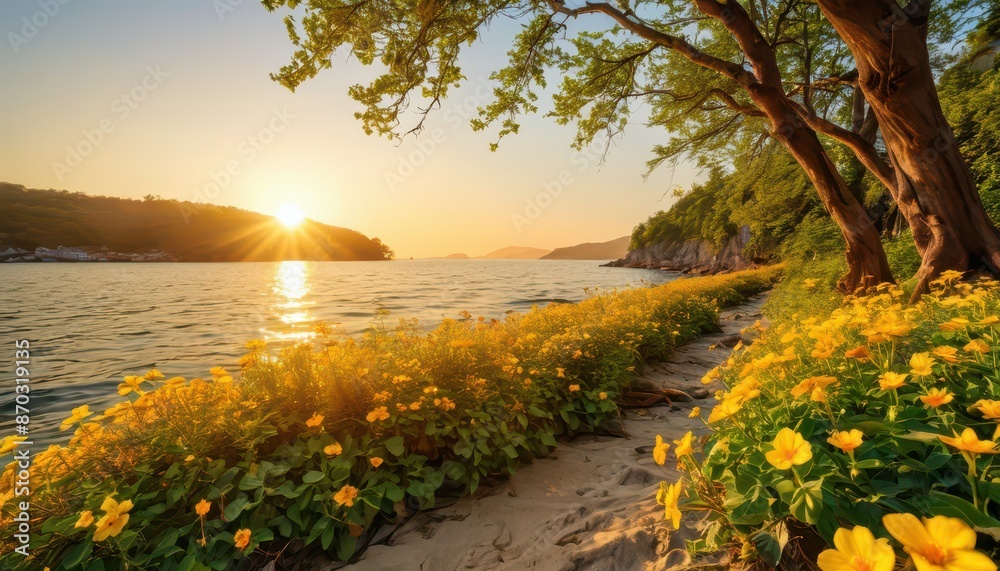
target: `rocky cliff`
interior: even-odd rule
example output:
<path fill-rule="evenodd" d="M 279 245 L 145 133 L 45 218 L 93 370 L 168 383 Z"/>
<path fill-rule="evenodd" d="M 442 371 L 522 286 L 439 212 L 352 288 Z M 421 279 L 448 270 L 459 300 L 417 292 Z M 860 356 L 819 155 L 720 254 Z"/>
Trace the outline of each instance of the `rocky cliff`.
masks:
<path fill-rule="evenodd" d="M 704 240 L 696 239 L 683 242 L 670 242 L 651 244 L 636 250 L 630 250 L 625 257 L 607 265 L 614 267 L 647 268 L 706 274 L 745 269 L 754 266 L 754 262 L 743 255 L 743 250 L 750 239 L 750 228 L 743 226 L 737 235 L 729 239 L 721 249 Z"/>

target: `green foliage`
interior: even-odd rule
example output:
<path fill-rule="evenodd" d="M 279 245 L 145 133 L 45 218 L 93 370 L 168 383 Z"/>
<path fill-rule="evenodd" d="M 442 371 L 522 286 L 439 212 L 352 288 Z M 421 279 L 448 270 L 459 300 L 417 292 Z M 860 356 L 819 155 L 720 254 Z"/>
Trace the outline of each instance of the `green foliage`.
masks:
<path fill-rule="evenodd" d="M 682 281 L 597 296 L 576 304 L 558 304 L 511 316 L 503 322 L 480 319 L 447 320 L 427 334 L 405 319 L 395 329 L 377 325 L 361 339 L 343 339 L 324 326 L 315 342 L 270 355 L 262 341 L 249 342 L 240 380 L 233 380 L 225 370 L 213 368 L 211 380 L 165 379 L 157 372 L 125 379 L 118 391 L 129 398 L 97 416 L 82 406 L 64 424 L 76 431 L 67 446 L 55 446 L 36 455 L 30 472 L 35 533 L 29 560 L 13 553 L 11 542 L 0 544 L 0 566 L 13 569 L 201 569 L 262 568 L 282 550 L 322 550 L 342 560 L 349 560 L 379 524 L 409 510 L 406 506 L 433 507 L 438 490 L 472 492 L 494 475 L 513 473 L 517 466 L 554 449 L 557 436 L 589 431 L 619 414 L 613 399 L 621 394 L 644 359 L 665 358 L 677 345 L 718 327 L 718 310 L 772 286 L 782 272 L 778 267 Z M 127 522 L 105 539 L 94 535 L 107 525 L 105 501 L 111 496 L 118 502 L 132 501 Z M 0 534 L 13 534 L 13 502 L 0 503 Z M 0 500 L 13 496 L 14 463 L 0 477 Z M 203 518 L 195 509 L 203 501 L 209 504 Z M 2 439 L 0 448 L 6 453 L 12 440 Z"/>
<path fill-rule="evenodd" d="M 921 264 L 921 259 L 912 238 L 911 232 L 907 229 L 898 236 L 883 241 L 886 255 L 894 276 L 902 283 L 915 275 Z"/>
<path fill-rule="evenodd" d="M 1000 59 L 986 72 L 975 71 L 965 60 L 949 70 L 942 78 L 939 89 L 942 106 L 950 123 L 954 129 L 956 138 L 963 154 L 969 162 L 980 192 L 986 211 L 995 224 L 1000 222 L 1000 107 L 997 103 L 1000 99 Z"/>
<path fill-rule="evenodd" d="M 751 160 L 738 159 L 735 171 L 728 172 L 713 167 L 705 183 L 693 185 L 667 212 L 659 212 L 634 230 L 630 247 L 634 249 L 660 242 L 680 242 L 693 239 L 702 239 L 720 247 L 743 226 L 749 227 L 751 238 L 745 253 L 757 259 L 775 259 L 781 255 L 781 246 L 802 220 L 811 213 L 818 214 L 822 209 L 808 180 L 795 162 L 780 146 L 773 143 L 767 145 L 761 155 Z"/>
<path fill-rule="evenodd" d="M 332 260 L 379 260 L 391 258 L 393 251 L 377 239 L 371 239 L 356 231 L 327 225 L 308 220 L 291 233 L 268 216 L 236 208 L 164 199 L 148 196 L 141 200 L 96 196 L 60 191 L 27 189 L 19 185 L 0 183 L 0 203 L 4 204 L 4 214 L 0 219 L 0 233 L 3 244 L 32 250 L 38 247 L 77 246 L 96 249 L 105 246 L 113 252 L 144 252 L 155 249 L 166 251 L 183 261 L 269 261 L 291 259 Z"/>
<path fill-rule="evenodd" d="M 720 379 L 726 386 L 707 421 L 714 430 L 704 447 L 704 461 L 685 464 L 692 472 L 693 489 L 686 501 L 690 508 L 709 511 L 708 522 L 719 531 L 697 547 L 708 551 L 792 524 L 810 530 L 831 545 L 838 527 L 865 526 L 880 537 L 889 537 L 881 521 L 885 514 L 945 515 L 959 519 L 980 532 L 979 548 L 996 559 L 1000 554 L 1000 510 L 995 438 L 1000 432 L 1000 387 L 997 367 L 1000 284 L 994 281 L 962 283 L 958 272 L 946 272 L 920 304 L 903 309 L 904 293 L 899 287 L 881 287 L 865 297 L 847 297 L 838 308 L 778 318 L 750 348 L 738 352 L 704 380 Z M 751 541 L 743 550 L 752 558 L 777 559 L 767 543 Z M 797 433 L 805 442 L 788 447 L 777 437 L 782 430 Z M 787 565 L 795 566 L 796 549 L 785 549 Z M 800 296 L 810 297 L 810 285 L 798 282 Z M 785 464 L 786 455 L 777 449 L 801 452 Z M 841 445 L 851 430 L 853 444 Z M 951 439 L 962 434 L 966 445 Z"/>

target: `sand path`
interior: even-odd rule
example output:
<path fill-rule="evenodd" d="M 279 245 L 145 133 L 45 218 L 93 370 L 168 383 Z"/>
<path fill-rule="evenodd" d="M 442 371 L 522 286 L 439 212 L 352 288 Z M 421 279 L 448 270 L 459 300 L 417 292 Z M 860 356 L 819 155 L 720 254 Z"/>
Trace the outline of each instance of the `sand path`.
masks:
<path fill-rule="evenodd" d="M 684 549 L 684 541 L 697 535 L 690 517 L 679 532 L 670 531 L 654 498 L 660 480 L 677 480 L 671 458 L 663 468 L 654 464 L 650 454 L 636 452 L 637 447 L 651 448 L 657 433 L 673 441 L 692 429 L 697 435 L 706 431 L 701 421 L 687 417 L 693 406 L 711 406 L 713 400 L 676 403 L 674 409 L 664 406 L 625 412 L 624 426 L 630 438 L 585 435 L 560 444 L 552 455 L 519 468 L 512 480 L 461 499 L 449 506 L 419 513 L 397 530 L 387 544 L 371 546 L 357 563 L 345 567 L 350 571 L 538 570 L 651 571 L 686 568 L 691 563 Z M 731 349 L 719 344 L 759 318 L 763 295 L 721 313 L 722 332 L 693 341 L 677 350 L 669 361 L 646 369 L 642 379 L 660 386 L 692 391 L 701 388 L 700 377 L 727 357 Z M 698 569 L 719 569 L 718 565 L 697 565 Z"/>

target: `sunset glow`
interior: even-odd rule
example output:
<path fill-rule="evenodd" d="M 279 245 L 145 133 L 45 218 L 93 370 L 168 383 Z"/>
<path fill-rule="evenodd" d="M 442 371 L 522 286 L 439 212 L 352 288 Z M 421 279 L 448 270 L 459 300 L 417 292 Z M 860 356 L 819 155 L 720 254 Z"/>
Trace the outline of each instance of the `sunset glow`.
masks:
<path fill-rule="evenodd" d="M 278 209 L 275 214 L 275 218 L 284 226 L 291 229 L 299 226 L 305 219 L 305 214 L 299 206 L 291 203 L 283 203 Z"/>

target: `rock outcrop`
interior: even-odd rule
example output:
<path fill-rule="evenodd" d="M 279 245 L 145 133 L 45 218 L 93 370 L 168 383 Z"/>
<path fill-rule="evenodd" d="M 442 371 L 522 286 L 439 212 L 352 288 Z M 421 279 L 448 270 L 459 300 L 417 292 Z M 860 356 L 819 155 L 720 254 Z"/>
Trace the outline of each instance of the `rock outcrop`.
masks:
<path fill-rule="evenodd" d="M 717 248 L 709 242 L 701 239 L 690 240 L 683 242 L 667 242 L 648 245 L 640 249 L 630 250 L 625 257 L 606 265 L 613 267 L 642 268 L 659 269 L 704 274 L 739 270 L 754 267 L 755 263 L 743 255 L 743 249 L 750 241 L 750 229 L 744 225 L 735 236 L 731 237 L 721 249 Z"/>

